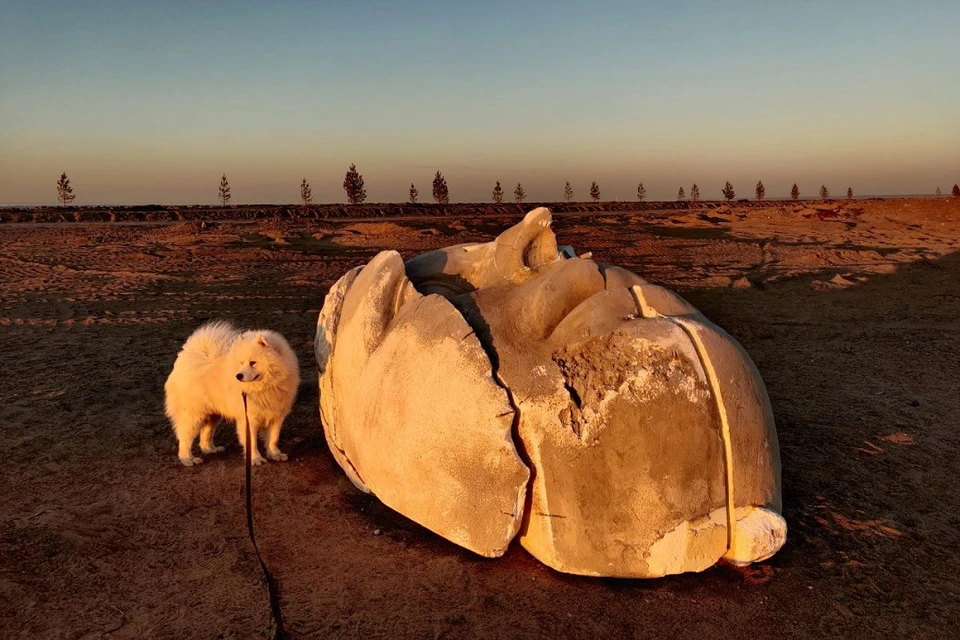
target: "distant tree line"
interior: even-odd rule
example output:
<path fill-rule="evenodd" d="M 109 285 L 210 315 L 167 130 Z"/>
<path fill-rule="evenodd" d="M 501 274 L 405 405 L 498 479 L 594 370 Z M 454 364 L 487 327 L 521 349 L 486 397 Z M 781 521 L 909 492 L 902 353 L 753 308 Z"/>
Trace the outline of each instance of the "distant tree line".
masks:
<path fill-rule="evenodd" d="M 343 186 L 348 201 L 352 204 L 362 204 L 367 196 L 363 175 L 358 172 L 356 165 L 351 163 L 344 177 Z M 71 204 L 76 197 L 69 178 L 64 171 L 56 183 L 57 193 L 57 201 L 64 206 Z M 450 203 L 448 186 L 441 172 L 437 169 L 433 182 L 432 194 L 434 201 L 440 204 Z M 218 190 L 218 199 L 225 207 L 230 201 L 232 196 L 228 177 L 223 173 Z M 308 208 L 313 201 L 311 188 L 307 179 L 303 178 L 300 187 L 300 198 L 303 206 Z M 729 202 L 735 199 L 736 194 L 731 181 L 726 181 L 720 192 L 723 198 Z M 492 194 L 492 201 L 498 204 L 503 202 L 504 192 L 500 181 L 496 181 Z M 514 201 L 521 205 L 528 198 L 524 188 L 519 181 L 514 191 Z M 757 201 L 764 201 L 766 197 L 766 188 L 762 181 L 757 181 L 754 192 Z M 599 202 L 601 195 L 597 181 L 592 181 L 589 190 L 589 195 L 594 202 Z M 563 199 L 567 202 L 572 201 L 575 192 L 570 182 L 566 180 L 563 190 Z M 701 198 L 700 187 L 694 182 L 690 189 L 689 196 L 691 202 L 698 202 Z M 419 197 L 419 191 L 412 182 L 409 187 L 408 199 L 410 203 L 417 204 Z M 647 191 L 644 182 L 639 182 L 637 188 L 637 200 L 641 202 L 646 200 Z M 830 199 L 830 193 L 827 185 L 821 185 L 819 192 L 819 199 L 825 201 Z M 801 195 L 798 185 L 794 183 L 790 191 L 790 198 L 794 201 L 799 201 Z M 677 192 L 677 201 L 685 201 L 687 195 L 682 185 Z M 953 197 L 960 198 L 960 184 L 954 184 L 951 193 Z M 848 201 L 854 197 L 852 187 L 848 187 L 846 194 Z M 934 193 L 938 197 L 943 197 L 939 185 Z"/>

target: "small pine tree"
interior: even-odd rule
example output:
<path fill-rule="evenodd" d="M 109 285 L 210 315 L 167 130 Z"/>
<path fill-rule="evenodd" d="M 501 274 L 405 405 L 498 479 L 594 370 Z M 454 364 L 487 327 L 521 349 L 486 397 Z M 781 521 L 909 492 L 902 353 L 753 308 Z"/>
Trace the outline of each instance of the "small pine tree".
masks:
<path fill-rule="evenodd" d="M 800 193 L 799 189 L 796 183 L 794 183 L 792 188 L 791 191 L 791 196 L 794 201 L 796 201 L 799 199 Z"/>
<path fill-rule="evenodd" d="M 698 184 L 694 183 L 691 188 L 690 193 L 690 198 L 692 202 L 698 202 L 700 198 L 700 194 Z"/>
<path fill-rule="evenodd" d="M 591 185 L 590 192 L 591 197 L 595 203 L 600 200 L 600 190 L 598 185 L 596 181 L 593 181 Z"/>
<path fill-rule="evenodd" d="M 822 185 L 820 189 L 819 193 L 821 200 L 825 200 L 829 199 L 829 191 L 826 185 Z"/>
<path fill-rule="evenodd" d="M 525 191 L 519 181 L 516 188 L 514 192 L 515 199 L 518 204 L 522 204 L 522 203 L 526 196 Z"/>
<path fill-rule="evenodd" d="M 960 198 L 960 185 L 956 184 L 953 187 L 952 192 L 952 196 Z"/>
<path fill-rule="evenodd" d="M 848 200 L 853 199 L 853 194 L 852 187 L 848 187 L 848 188 L 846 196 Z"/>
<path fill-rule="evenodd" d="M 419 196 L 419 192 L 412 182 L 409 189 L 409 203 L 416 204 Z"/>
<path fill-rule="evenodd" d="M 230 201 L 231 197 L 231 193 L 229 183 L 225 174 L 223 174 L 221 180 L 219 187 L 218 198 L 224 206 Z"/>
<path fill-rule="evenodd" d="M 726 200 L 731 201 L 735 196 L 734 188 L 730 182 L 726 181 L 724 188 L 722 190 L 723 195 Z"/>
<path fill-rule="evenodd" d="M 644 185 L 641 181 L 638 185 L 637 193 L 638 201 L 643 202 L 646 196 L 646 190 Z"/>
<path fill-rule="evenodd" d="M 498 204 L 503 203 L 503 190 L 499 181 L 497 181 L 494 188 L 492 192 L 493 201 Z"/>
<path fill-rule="evenodd" d="M 447 183 L 439 170 L 438 170 L 433 181 L 433 196 L 436 202 L 440 204 L 449 204 L 449 195 Z"/>
<path fill-rule="evenodd" d="M 312 192 L 309 184 L 305 177 L 302 181 L 300 188 L 300 195 L 302 203 L 305 208 L 312 202 Z"/>
<path fill-rule="evenodd" d="M 678 201 L 682 201 L 681 202 L 685 200 L 685 192 L 682 186 L 681 186 L 678 191 Z"/>
<path fill-rule="evenodd" d="M 763 201 L 765 196 L 765 187 L 762 182 L 763 181 L 758 181 L 755 188 L 755 192 L 757 201 Z"/>
<path fill-rule="evenodd" d="M 360 204 L 365 201 L 366 195 L 363 176 L 358 173 L 355 164 L 351 164 L 347 171 L 343 182 L 343 186 L 350 204 Z"/>
<path fill-rule="evenodd" d="M 570 202 L 574 195 L 574 191 L 570 185 L 569 181 L 566 181 L 564 189 L 564 195 L 565 201 Z"/>
<path fill-rule="evenodd" d="M 58 201 L 65 206 L 73 201 L 76 197 L 70 184 L 70 181 L 65 171 L 61 176 L 57 183 Z"/>
<path fill-rule="evenodd" d="M 935 196 L 939 197 L 942 196 L 942 192 L 940 188 L 941 187 L 937 187 L 935 192 Z"/>

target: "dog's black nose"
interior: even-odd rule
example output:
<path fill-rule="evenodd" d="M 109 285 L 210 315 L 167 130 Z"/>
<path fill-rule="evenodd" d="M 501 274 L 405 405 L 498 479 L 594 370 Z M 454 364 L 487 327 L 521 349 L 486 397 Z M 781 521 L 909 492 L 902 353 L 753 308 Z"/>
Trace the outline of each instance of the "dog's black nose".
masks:
<path fill-rule="evenodd" d="M 236 376 L 237 380 L 242 381 L 243 379 L 243 375 L 242 373 L 238 373 Z"/>

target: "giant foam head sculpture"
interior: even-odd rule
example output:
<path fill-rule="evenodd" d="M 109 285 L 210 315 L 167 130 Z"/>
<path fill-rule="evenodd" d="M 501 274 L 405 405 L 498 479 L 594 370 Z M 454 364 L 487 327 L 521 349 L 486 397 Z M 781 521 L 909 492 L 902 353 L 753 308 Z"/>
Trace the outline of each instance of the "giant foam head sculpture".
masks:
<path fill-rule="evenodd" d="M 741 565 L 762 560 L 776 552 L 785 542 L 786 526 L 781 516 L 779 451 L 770 404 L 758 370 L 737 342 L 676 294 L 617 267 L 558 251 L 549 209 L 538 208 L 490 243 L 460 245 L 426 253 L 404 262 L 396 251 L 386 251 L 344 275 L 330 290 L 319 318 L 315 346 L 319 370 L 321 417 L 330 451 L 353 483 L 397 511 L 459 545 L 487 557 L 501 556 L 514 538 L 535 557 L 559 571 L 593 576 L 650 577 L 706 569 L 722 558 Z"/>

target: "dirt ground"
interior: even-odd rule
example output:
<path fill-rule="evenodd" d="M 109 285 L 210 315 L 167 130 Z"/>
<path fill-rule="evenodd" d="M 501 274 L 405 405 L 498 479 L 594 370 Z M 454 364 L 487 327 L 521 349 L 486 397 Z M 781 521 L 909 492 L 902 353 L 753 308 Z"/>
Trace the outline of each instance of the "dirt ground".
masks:
<path fill-rule="evenodd" d="M 557 574 L 515 546 L 500 560 L 481 559 L 448 543 L 353 489 L 325 448 L 318 416 L 312 342 L 317 313 L 330 283 L 383 248 L 398 248 L 405 256 L 459 242 L 487 240 L 517 219 L 480 217 L 362 222 L 301 221 L 127 226 L 104 224 L 0 224 L 0 447 L 0 638 L 256 638 L 270 635 L 268 598 L 245 531 L 242 455 L 231 428 L 221 428 L 216 439 L 228 449 L 195 468 L 182 468 L 162 406 L 162 385 L 182 341 L 200 322 L 219 317 L 283 332 L 299 354 L 303 377 L 299 398 L 280 440 L 291 460 L 254 470 L 254 506 L 260 546 L 278 581 L 287 630 L 296 638 L 416 638 L 861 637 L 954 637 L 960 627 L 960 255 L 960 199 L 883 201 L 841 206 L 563 215 L 554 221 L 559 240 L 675 289 L 738 339 L 755 359 L 772 398 L 781 445 L 787 545 L 768 562 L 743 570 L 720 566 L 699 574 L 644 581 L 590 579 Z"/>

